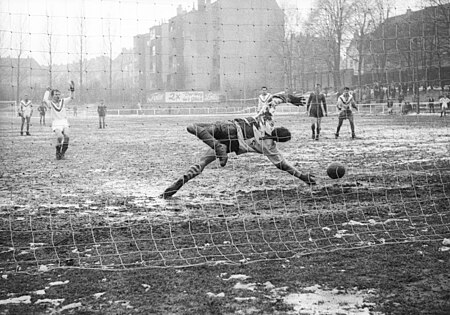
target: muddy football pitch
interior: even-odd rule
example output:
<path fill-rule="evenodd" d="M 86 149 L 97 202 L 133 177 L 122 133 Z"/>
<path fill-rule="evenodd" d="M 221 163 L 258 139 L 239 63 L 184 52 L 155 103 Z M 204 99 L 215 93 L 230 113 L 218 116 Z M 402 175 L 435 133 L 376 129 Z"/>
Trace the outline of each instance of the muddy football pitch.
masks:
<path fill-rule="evenodd" d="M 246 115 L 198 116 L 106 116 L 106 129 L 98 129 L 97 117 L 70 117 L 71 129 L 70 145 L 64 160 L 55 160 L 54 140 L 50 127 L 40 125 L 38 117 L 33 117 L 29 136 L 20 136 L 20 118 L 4 113 L 0 119 L 1 181 L 0 200 L 0 314 L 387 314 L 450 314 L 450 118 L 438 114 L 382 115 L 357 114 L 355 120 L 357 139 L 352 140 L 348 122 L 344 122 L 339 138 L 335 139 L 336 113 L 324 118 L 320 141 L 311 140 L 310 120 L 303 113 L 279 114 L 275 124 L 291 129 L 292 141 L 278 145 L 286 159 L 300 170 L 315 173 L 318 184 L 313 188 L 273 166 L 267 158 L 258 154 L 231 155 L 225 168 L 214 162 L 169 200 L 158 198 L 163 190 L 181 176 L 206 150 L 206 145 L 186 131 L 187 124 L 231 119 Z M 325 170 L 332 161 L 346 165 L 346 175 L 340 179 L 330 179 Z"/>

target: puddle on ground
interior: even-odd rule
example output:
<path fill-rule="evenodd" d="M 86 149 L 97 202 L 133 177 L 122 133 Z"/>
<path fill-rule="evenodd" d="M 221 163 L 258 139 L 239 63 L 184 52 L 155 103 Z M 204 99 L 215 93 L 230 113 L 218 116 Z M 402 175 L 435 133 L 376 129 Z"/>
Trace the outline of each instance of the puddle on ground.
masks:
<path fill-rule="evenodd" d="M 340 290 L 336 289 L 330 290 L 321 290 L 318 285 L 307 288 L 304 289 L 305 293 L 293 293 L 284 297 L 284 303 L 294 306 L 295 314 L 312 314 L 319 315 L 324 314 L 331 315 L 335 314 L 362 315 L 372 315 L 376 313 L 370 312 L 369 307 L 375 305 L 366 301 L 366 300 L 371 294 L 365 290 L 365 292 L 356 290 Z M 376 314 L 381 315 L 381 313 L 377 313 Z"/>

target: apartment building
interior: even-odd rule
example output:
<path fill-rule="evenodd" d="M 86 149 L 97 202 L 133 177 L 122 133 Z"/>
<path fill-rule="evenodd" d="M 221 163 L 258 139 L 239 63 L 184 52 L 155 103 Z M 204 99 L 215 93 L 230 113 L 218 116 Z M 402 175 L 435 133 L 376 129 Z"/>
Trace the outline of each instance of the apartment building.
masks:
<path fill-rule="evenodd" d="M 214 2 L 207 0 L 198 0 L 197 7 L 189 12 L 178 7 L 177 14 L 167 22 L 150 28 L 148 33 L 135 36 L 134 44 L 137 72 L 139 76 L 139 89 L 147 95 L 157 92 L 172 91 L 199 91 L 216 92 L 232 97 L 251 97 L 264 84 L 275 90 L 282 90 L 284 86 L 283 59 L 280 52 L 284 39 L 284 14 L 275 0 L 254 0 L 250 1 L 232 0 L 218 0 Z"/>

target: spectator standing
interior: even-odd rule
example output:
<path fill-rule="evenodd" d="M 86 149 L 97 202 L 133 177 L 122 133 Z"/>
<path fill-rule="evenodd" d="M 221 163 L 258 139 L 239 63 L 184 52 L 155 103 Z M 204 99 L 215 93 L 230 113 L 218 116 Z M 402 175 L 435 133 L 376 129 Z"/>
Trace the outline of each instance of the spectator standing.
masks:
<path fill-rule="evenodd" d="M 375 102 L 375 103 L 379 102 L 380 92 L 380 87 L 378 82 L 375 82 L 374 85 L 373 90 L 373 94 Z"/>
<path fill-rule="evenodd" d="M 105 121 L 106 111 L 107 111 L 105 103 L 104 105 L 104 100 L 100 100 L 100 104 L 98 105 L 98 109 L 97 109 L 99 117 L 99 129 L 105 128 L 106 126 Z"/>
<path fill-rule="evenodd" d="M 429 113 L 435 113 L 434 106 L 434 101 L 435 101 L 433 97 L 434 96 L 429 95 L 428 97 L 428 101 Z"/>
<path fill-rule="evenodd" d="M 392 98 L 388 98 L 387 102 L 388 114 L 391 115 L 393 114 L 393 110 L 394 102 Z"/>

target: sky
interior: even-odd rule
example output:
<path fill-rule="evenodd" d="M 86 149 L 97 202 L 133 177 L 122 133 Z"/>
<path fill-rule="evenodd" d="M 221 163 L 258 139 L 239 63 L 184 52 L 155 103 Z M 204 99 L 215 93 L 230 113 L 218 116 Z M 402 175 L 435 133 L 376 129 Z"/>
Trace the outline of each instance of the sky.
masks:
<path fill-rule="evenodd" d="M 22 43 L 23 56 L 31 56 L 42 65 L 48 64 L 49 38 L 48 34 L 52 34 L 52 51 L 54 51 L 54 63 L 61 64 L 67 63 L 80 59 L 77 55 L 80 51 L 80 34 L 85 34 L 84 51 L 87 59 L 103 55 L 108 56 L 110 51 L 108 42 L 112 43 L 114 57 L 118 55 L 123 48 L 133 48 L 133 36 L 140 34 L 147 33 L 150 27 L 160 24 L 175 16 L 179 5 L 190 12 L 199 0 L 0 0 L 0 57 L 11 56 L 16 57 L 19 50 L 19 44 Z M 277 0 L 280 6 L 287 10 L 297 10 L 304 16 L 311 10 L 314 0 Z M 414 0 L 405 1 L 396 0 L 401 4 L 397 9 L 402 15 Z M 242 0 L 251 1 L 256 5 L 260 0 Z"/>

